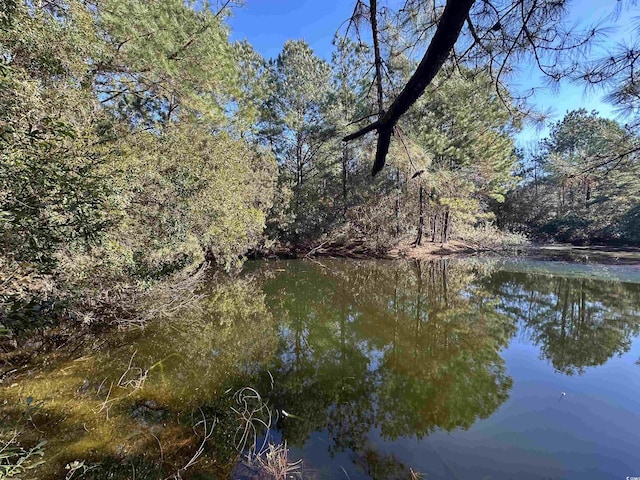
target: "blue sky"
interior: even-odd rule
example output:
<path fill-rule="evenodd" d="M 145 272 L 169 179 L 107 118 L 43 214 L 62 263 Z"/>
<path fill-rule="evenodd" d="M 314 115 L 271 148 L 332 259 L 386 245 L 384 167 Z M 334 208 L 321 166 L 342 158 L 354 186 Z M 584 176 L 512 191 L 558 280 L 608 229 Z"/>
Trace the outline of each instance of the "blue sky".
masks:
<path fill-rule="evenodd" d="M 234 15 L 230 22 L 232 30 L 232 40 L 247 39 L 265 58 L 272 58 L 276 57 L 287 39 L 305 39 L 317 54 L 329 60 L 332 48 L 331 42 L 335 33 L 342 23 L 351 15 L 354 5 L 352 0 L 246 0 L 245 6 L 234 11 Z"/>
<path fill-rule="evenodd" d="M 330 59 L 332 48 L 331 42 L 334 34 L 351 14 L 354 6 L 354 0 L 246 0 L 245 6 L 235 10 L 234 15 L 230 20 L 233 40 L 247 40 L 266 58 L 276 57 L 287 39 L 304 39 L 319 56 Z M 589 110 L 598 110 L 603 116 L 616 117 L 611 107 L 602 102 L 603 92 L 598 90 L 586 93 L 583 87 L 564 82 L 556 92 L 546 89 L 538 91 L 530 102 L 540 110 L 549 111 L 551 121 L 559 121 L 567 111 L 583 107 Z M 615 7 L 617 0 L 574 0 L 569 2 L 570 25 L 588 25 L 602 21 Z M 525 64 L 512 82 L 516 88 L 527 89 L 543 85 L 543 78 L 532 68 Z M 629 11 L 623 10 L 617 23 L 619 28 L 610 30 L 602 42 L 604 48 L 624 39 L 624 34 L 633 20 Z M 547 130 L 528 126 L 519 136 L 518 140 L 522 145 L 546 136 Z"/>

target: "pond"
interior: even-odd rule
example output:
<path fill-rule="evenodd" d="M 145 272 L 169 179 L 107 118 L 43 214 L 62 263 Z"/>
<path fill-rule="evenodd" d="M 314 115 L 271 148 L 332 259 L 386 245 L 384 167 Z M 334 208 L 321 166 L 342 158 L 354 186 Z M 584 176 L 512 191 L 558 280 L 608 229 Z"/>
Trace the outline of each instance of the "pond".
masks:
<path fill-rule="evenodd" d="M 164 478 L 270 478 L 283 447 L 264 452 L 270 443 L 287 447 L 291 473 L 296 478 L 388 479 L 393 478 L 460 479 L 607 479 L 640 476 L 640 341 L 640 267 L 632 265 L 595 265 L 537 260 L 445 259 L 433 261 L 361 261 L 343 260 L 251 262 L 237 279 L 213 280 L 191 306 L 170 317 L 150 322 L 146 328 L 95 334 L 63 346 L 56 346 L 0 386 L 0 421 L 19 433 L 25 449 L 45 439 L 43 463 L 27 471 L 25 478 L 149 479 Z"/>

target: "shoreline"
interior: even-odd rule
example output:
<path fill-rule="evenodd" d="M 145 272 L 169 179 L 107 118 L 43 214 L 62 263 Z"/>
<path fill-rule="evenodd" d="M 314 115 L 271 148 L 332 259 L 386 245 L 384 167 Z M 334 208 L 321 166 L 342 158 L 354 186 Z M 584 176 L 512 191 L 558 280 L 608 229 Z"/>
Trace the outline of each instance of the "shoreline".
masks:
<path fill-rule="evenodd" d="M 343 258 L 355 259 L 386 260 L 406 259 L 411 260 L 430 260 L 444 258 L 460 258 L 480 256 L 513 257 L 524 257 L 552 261 L 569 261 L 583 263 L 626 264 L 640 264 L 640 247 L 595 245 L 591 246 L 577 246 L 569 244 L 549 244 L 531 243 L 522 245 L 498 246 L 483 246 L 458 240 L 453 240 L 443 244 L 439 242 L 426 242 L 419 246 L 411 244 L 399 244 L 385 250 L 376 250 L 367 248 L 360 242 L 348 245 L 335 243 L 324 243 L 311 247 L 304 245 L 288 248 L 279 248 L 269 252 L 254 253 L 248 257 L 255 260 L 282 259 Z"/>

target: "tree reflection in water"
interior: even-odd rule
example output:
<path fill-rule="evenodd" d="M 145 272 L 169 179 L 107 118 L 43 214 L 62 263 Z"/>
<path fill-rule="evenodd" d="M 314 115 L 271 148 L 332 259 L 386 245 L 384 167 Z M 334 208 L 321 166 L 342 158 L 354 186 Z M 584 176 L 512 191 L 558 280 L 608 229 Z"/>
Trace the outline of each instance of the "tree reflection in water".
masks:
<path fill-rule="evenodd" d="M 569 375 L 583 373 L 586 368 L 601 365 L 615 355 L 621 355 L 629 350 L 633 338 L 639 334 L 640 302 L 640 285 L 609 280 L 563 276 L 555 274 L 516 272 L 500 270 L 484 278 L 482 285 L 492 291 L 500 298 L 500 309 L 521 325 L 533 343 L 539 346 L 542 358 L 549 360 L 557 371 Z"/>
<path fill-rule="evenodd" d="M 433 262 L 398 263 L 378 262 L 326 262 L 324 268 L 314 264 L 288 263 L 284 272 L 264 284 L 267 300 L 275 305 L 274 316 L 282 319 L 280 352 L 271 368 L 274 378 L 274 390 L 271 397 L 275 405 L 302 416 L 304 421 L 285 419 L 281 425 L 284 436 L 291 444 L 302 445 L 314 431 L 327 429 L 333 452 L 348 449 L 356 451 L 366 445 L 367 433 L 376 428 L 386 441 L 405 436 L 423 437 L 437 429 L 450 430 L 470 427 L 476 419 L 489 417 L 507 398 L 513 381 L 506 374 L 500 352 L 515 333 L 515 325 L 511 318 L 495 309 L 498 299 L 488 291 L 474 284 L 480 274 L 477 267 L 440 261 Z"/>
<path fill-rule="evenodd" d="M 386 441 L 413 436 L 420 438 L 437 430 L 467 429 L 477 420 L 491 416 L 508 397 L 513 381 L 507 374 L 501 352 L 519 330 L 540 348 L 541 356 L 551 362 L 557 371 L 567 374 L 582 373 L 588 367 L 602 364 L 610 358 L 628 351 L 632 338 L 638 334 L 637 308 L 640 298 L 639 285 L 554 275 L 517 273 L 501 270 L 494 263 L 444 260 L 405 262 L 349 262 L 328 260 L 318 263 L 285 262 L 266 272 L 263 288 L 275 318 L 281 319 L 278 354 L 268 368 L 275 378 L 270 399 L 276 405 L 305 419 L 284 418 L 279 424 L 283 437 L 292 445 L 302 446 L 314 431 L 327 431 L 332 453 L 350 449 L 360 465 L 365 458 L 383 458 L 372 451 L 366 437 L 374 430 Z"/>
<path fill-rule="evenodd" d="M 152 322 L 142 331 L 111 332 L 91 337 L 70 352 L 51 351 L 40 374 L 19 376 L 19 388 L 1 388 L 7 401 L 0 408 L 0 422 L 20 421 L 26 395 L 40 407 L 31 417 L 37 428 L 27 430 L 24 441 L 35 443 L 46 437 L 48 460 L 38 471 L 39 478 L 59 478 L 67 463 L 80 458 L 92 462 L 94 478 L 128 478 L 118 469 L 124 464 L 138 464 L 138 473 L 161 471 L 168 476 L 192 457 L 202 439 L 194 435 L 193 424 L 203 417 L 217 421 L 193 473 L 231 477 L 239 457 L 234 441 L 238 426 L 233 392 L 246 386 L 255 388 L 278 418 L 272 425 L 271 439 L 336 455 L 348 454 L 354 466 L 370 478 L 409 478 L 411 470 L 381 444 L 404 438 L 422 438 L 436 431 L 468 430 L 477 420 L 491 416 L 508 399 L 514 382 L 507 372 L 502 352 L 516 335 L 540 347 L 540 356 L 562 374 L 579 374 L 627 351 L 639 330 L 640 284 L 563 274 L 554 263 L 552 271 L 535 271 L 526 262 L 501 264 L 494 261 L 446 260 L 414 262 L 324 260 L 320 262 L 295 261 L 253 264 L 241 278 L 212 281 L 197 306 L 171 318 Z M 143 385 L 133 390 L 117 385 L 128 363 L 145 372 Z M 328 443 L 308 442 L 315 433 Z M 107 422 L 102 405 L 112 405 Z"/>

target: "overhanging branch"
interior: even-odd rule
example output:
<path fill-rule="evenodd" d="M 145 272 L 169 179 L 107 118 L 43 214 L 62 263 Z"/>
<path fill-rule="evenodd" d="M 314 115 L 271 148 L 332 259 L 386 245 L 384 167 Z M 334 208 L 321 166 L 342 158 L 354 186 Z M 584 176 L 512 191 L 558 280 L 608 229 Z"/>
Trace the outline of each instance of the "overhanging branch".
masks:
<path fill-rule="evenodd" d="M 378 137 L 376 155 L 372 171 L 374 176 L 382 169 L 385 163 L 390 144 L 393 128 L 399 119 L 413 104 L 419 98 L 438 72 L 448 57 L 460 34 L 463 25 L 475 0 L 448 0 L 433 38 L 419 65 L 398 96 L 380 119 L 352 134 L 345 136 L 343 140 L 348 141 L 358 138 L 374 130 L 378 130 Z"/>

